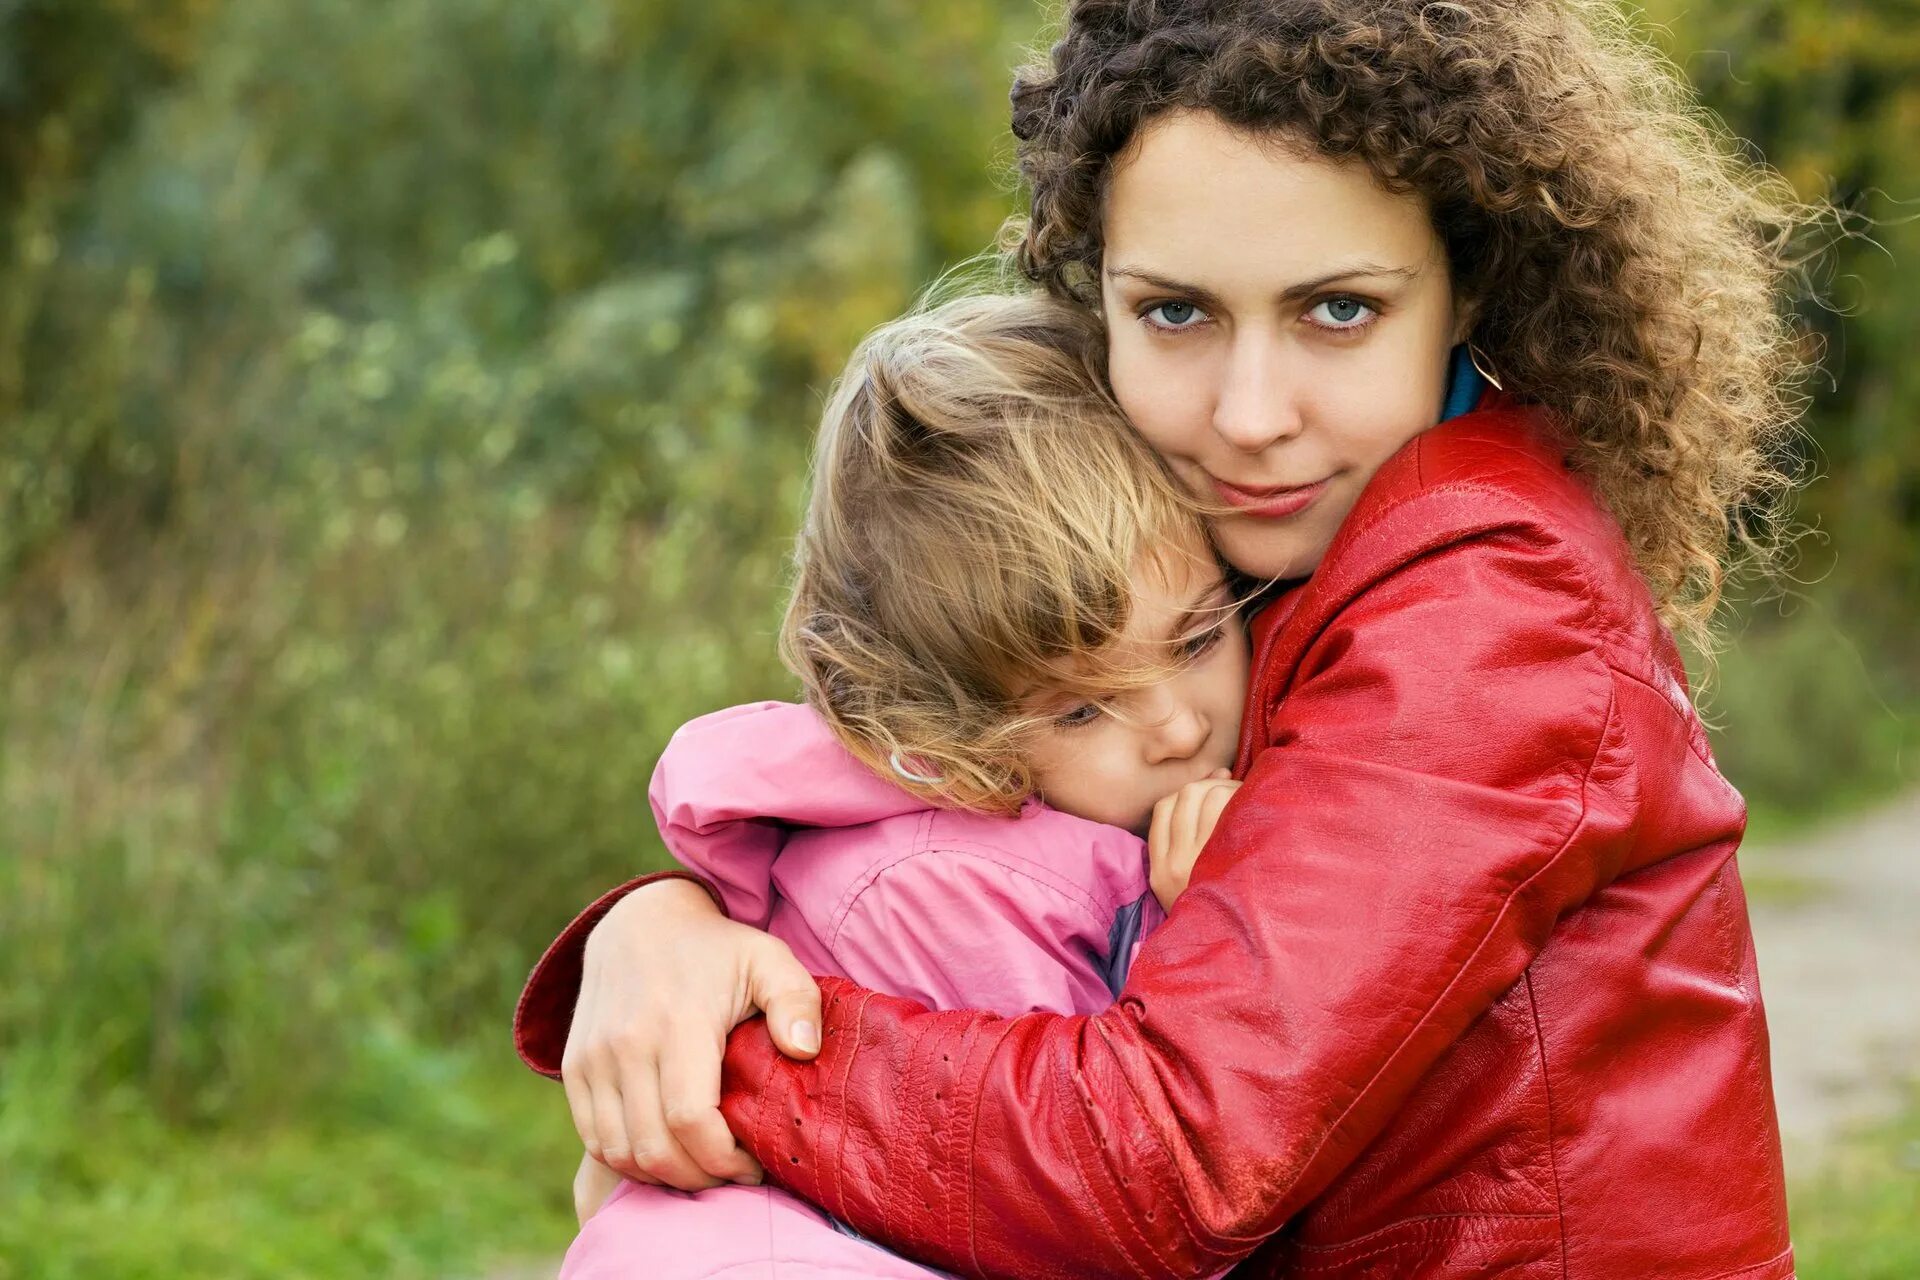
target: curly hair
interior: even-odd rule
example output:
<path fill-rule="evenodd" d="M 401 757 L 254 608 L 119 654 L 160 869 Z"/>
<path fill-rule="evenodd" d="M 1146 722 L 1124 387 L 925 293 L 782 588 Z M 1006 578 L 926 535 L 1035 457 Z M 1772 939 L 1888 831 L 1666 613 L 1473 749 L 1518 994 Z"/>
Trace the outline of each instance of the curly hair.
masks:
<path fill-rule="evenodd" d="M 1096 316 L 1029 288 L 1024 293 L 962 296 L 923 307 L 872 332 L 854 353 L 826 406 L 816 444 L 811 490 L 796 549 L 794 583 L 780 638 L 781 655 L 843 746 L 875 772 L 936 803 L 1010 815 L 1034 789 L 1030 735 L 1050 717 L 1023 704 L 1036 686 L 1101 698 L 1168 677 L 1170 665 L 1131 657 L 1118 645 L 1133 607 L 1135 573 L 1145 566 L 1169 570 L 1178 556 L 1214 557 L 1202 520 L 1154 451 L 1131 429 L 1106 388 L 1104 335 Z"/>
<path fill-rule="evenodd" d="M 1389 192 L 1423 196 L 1461 292 L 1478 304 L 1471 338 L 1510 394 L 1549 407 L 1569 432 L 1573 459 L 1620 523 L 1667 624 L 1705 653 L 1727 573 L 1742 561 L 1771 567 L 1785 542 L 1790 450 L 1806 398 L 1794 389 L 1810 370 L 1781 288 L 1797 265 L 1789 249 L 1809 210 L 1778 173 L 1738 152 L 1674 67 L 1601 0 L 1074 0 L 1049 59 L 1020 71 L 1011 94 L 1019 171 L 1031 193 L 1030 215 L 1013 225 L 1019 269 L 1057 295 L 1097 308 L 1103 202 L 1113 167 L 1145 124 L 1170 110 L 1202 109 L 1237 127 L 1293 140 L 1333 159 L 1362 158 Z"/>

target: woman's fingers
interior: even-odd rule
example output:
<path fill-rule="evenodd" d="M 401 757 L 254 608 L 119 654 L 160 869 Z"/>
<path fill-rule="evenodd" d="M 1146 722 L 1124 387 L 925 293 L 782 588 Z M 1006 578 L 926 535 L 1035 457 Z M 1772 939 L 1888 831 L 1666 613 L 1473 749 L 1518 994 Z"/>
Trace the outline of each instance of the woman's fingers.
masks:
<path fill-rule="evenodd" d="M 685 1191 L 704 1190 L 721 1184 L 721 1180 L 707 1173 L 688 1153 L 668 1125 L 662 1102 L 660 1068 L 657 1059 L 632 1055 L 621 1078 L 621 1107 L 630 1150 L 626 1153 L 631 1170 L 606 1154 L 601 1159 L 618 1172 Z"/>
<path fill-rule="evenodd" d="M 670 1135 L 705 1174 L 719 1180 L 758 1185 L 764 1176 L 758 1161 L 737 1143 L 718 1107 L 723 1041 L 702 1041 L 697 1035 L 668 1036 L 669 1047 L 661 1058 L 660 1083 L 663 1116 Z"/>
<path fill-rule="evenodd" d="M 822 1018 L 819 987 L 815 979 L 783 942 L 768 936 L 750 959 L 746 987 L 750 1004 L 764 1012 L 772 1039 L 784 1055 L 799 1060 L 811 1059 L 819 1052 Z M 720 1068 L 717 1056 L 712 1063 L 712 1077 L 716 1101 Z"/>

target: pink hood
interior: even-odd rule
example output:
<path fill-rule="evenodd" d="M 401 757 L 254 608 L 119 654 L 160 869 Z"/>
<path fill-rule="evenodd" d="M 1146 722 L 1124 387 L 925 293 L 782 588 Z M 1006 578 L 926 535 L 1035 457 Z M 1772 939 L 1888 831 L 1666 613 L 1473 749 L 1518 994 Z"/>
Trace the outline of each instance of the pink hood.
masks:
<path fill-rule="evenodd" d="M 933 806 L 868 769 L 845 750 L 812 707 L 765 701 L 727 709 L 691 721 L 674 735 L 656 767 L 648 795 L 662 835 L 674 857 L 717 887 L 731 917 L 779 935 L 814 972 L 837 974 L 938 1007 L 1091 1011 L 1107 1006 L 1139 938 L 1163 917 L 1149 890 L 1144 844 L 1130 833 L 1029 801 L 1016 817 L 995 817 Z"/>

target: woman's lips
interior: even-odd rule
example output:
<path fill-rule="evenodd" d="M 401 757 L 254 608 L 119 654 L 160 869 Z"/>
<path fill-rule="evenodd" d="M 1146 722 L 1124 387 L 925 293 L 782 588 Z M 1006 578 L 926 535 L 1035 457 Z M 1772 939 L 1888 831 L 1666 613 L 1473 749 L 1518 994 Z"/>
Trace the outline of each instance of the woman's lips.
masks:
<path fill-rule="evenodd" d="M 1222 501 L 1252 516 L 1271 519 L 1292 516 L 1312 504 L 1326 489 L 1328 481 L 1324 480 L 1308 485 L 1293 487 L 1246 488 L 1209 476 Z"/>

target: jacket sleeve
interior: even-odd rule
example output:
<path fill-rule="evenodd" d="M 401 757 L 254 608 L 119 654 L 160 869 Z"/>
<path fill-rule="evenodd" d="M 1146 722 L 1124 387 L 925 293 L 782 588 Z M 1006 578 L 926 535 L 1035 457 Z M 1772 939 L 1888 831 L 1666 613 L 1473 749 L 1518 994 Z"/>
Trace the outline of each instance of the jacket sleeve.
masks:
<path fill-rule="evenodd" d="M 582 979 L 584 951 L 588 935 L 618 901 L 639 887 L 665 878 L 683 878 L 702 885 L 723 915 L 726 908 L 719 892 L 701 877 L 681 870 L 669 870 L 636 877 L 604 894 L 576 916 L 541 956 L 527 980 L 514 1012 L 515 1049 L 525 1064 L 537 1073 L 560 1079 L 562 1058 Z"/>
<path fill-rule="evenodd" d="M 1210 1274 L 1250 1253 L 1360 1153 L 1439 1056 L 1525 970 L 1558 918 L 1616 875 L 1621 842 L 1612 820 L 1595 820 L 1594 789 L 1617 784 L 1627 767 L 1582 567 L 1545 536 L 1507 527 L 1427 550 L 1353 592 L 1306 649 L 1259 751 L 1169 918 L 1142 948 L 1118 1004 L 1094 1016 L 944 1014 L 828 979 L 823 1053 L 810 1065 L 780 1058 L 758 1020 L 736 1029 L 726 1057 L 722 1110 L 774 1179 L 868 1234 L 932 1264 L 974 1275 L 1123 1276 Z"/>

